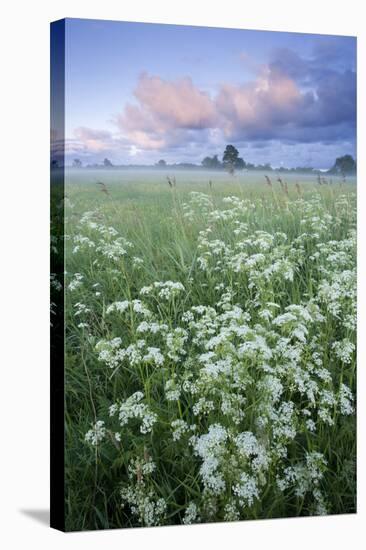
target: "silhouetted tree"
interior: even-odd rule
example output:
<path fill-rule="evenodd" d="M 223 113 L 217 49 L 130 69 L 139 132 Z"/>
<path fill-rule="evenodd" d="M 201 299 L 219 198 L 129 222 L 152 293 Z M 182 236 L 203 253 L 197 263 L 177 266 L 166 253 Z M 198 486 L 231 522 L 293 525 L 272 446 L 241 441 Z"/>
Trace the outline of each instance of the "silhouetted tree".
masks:
<path fill-rule="evenodd" d="M 111 161 L 107 158 L 105 158 L 103 162 L 103 165 L 106 167 L 112 167 L 113 165 Z"/>
<path fill-rule="evenodd" d="M 245 168 L 245 163 L 243 159 L 239 157 L 239 151 L 232 145 L 227 145 L 223 157 L 223 165 L 232 175 L 236 169 L 241 169 Z"/>
<path fill-rule="evenodd" d="M 243 170 L 246 166 L 246 164 L 244 160 L 240 157 L 236 160 L 235 168 L 239 170 Z"/>
<path fill-rule="evenodd" d="M 166 167 L 167 164 L 165 160 L 164 159 L 160 159 L 156 164 L 156 166 L 161 167 Z"/>
<path fill-rule="evenodd" d="M 75 168 L 80 168 L 82 167 L 82 163 L 81 160 L 76 158 L 76 159 L 73 160 L 72 166 Z"/>
<path fill-rule="evenodd" d="M 346 174 L 352 174 L 356 173 L 357 166 L 356 162 L 352 156 L 348 154 L 337 158 L 334 165 L 329 172 L 331 173 Z"/>
<path fill-rule="evenodd" d="M 218 158 L 218 155 L 215 154 L 212 158 L 208 156 L 203 159 L 201 164 L 202 164 L 203 167 L 209 169 L 218 169 L 222 167 L 221 163 Z"/>
<path fill-rule="evenodd" d="M 268 163 L 262 165 L 260 164 L 256 165 L 255 168 L 256 170 L 268 172 L 273 170 L 270 164 Z"/>

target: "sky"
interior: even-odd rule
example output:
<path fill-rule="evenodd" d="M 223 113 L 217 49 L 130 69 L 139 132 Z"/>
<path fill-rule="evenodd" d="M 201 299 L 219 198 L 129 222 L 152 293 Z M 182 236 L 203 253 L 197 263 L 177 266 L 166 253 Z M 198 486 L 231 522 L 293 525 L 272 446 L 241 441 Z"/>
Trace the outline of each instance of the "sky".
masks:
<path fill-rule="evenodd" d="M 106 157 L 116 164 L 153 164 L 162 158 L 169 163 L 180 162 L 200 163 L 205 156 L 216 154 L 221 158 L 226 145 L 233 144 L 245 161 L 257 164 L 269 163 L 274 167 L 312 166 L 318 168 L 327 168 L 333 165 L 335 158 L 344 154 L 356 155 L 356 38 L 352 37 L 122 22 L 73 19 L 67 19 L 65 46 L 65 130 L 67 163 L 78 157 L 84 164 L 100 162 Z"/>

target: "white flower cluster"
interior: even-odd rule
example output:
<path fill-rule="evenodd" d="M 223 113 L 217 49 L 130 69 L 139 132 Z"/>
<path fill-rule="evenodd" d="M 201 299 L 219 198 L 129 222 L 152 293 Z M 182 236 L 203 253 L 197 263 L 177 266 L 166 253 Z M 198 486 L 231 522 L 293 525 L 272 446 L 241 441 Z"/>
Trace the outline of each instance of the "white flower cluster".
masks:
<path fill-rule="evenodd" d="M 149 334 L 155 335 L 159 333 L 159 332 L 163 334 L 167 332 L 168 331 L 168 327 L 169 326 L 164 323 L 156 322 L 143 321 L 137 326 L 136 331 L 138 333 L 151 333 Z"/>
<path fill-rule="evenodd" d="M 71 291 L 74 291 L 82 286 L 84 277 L 83 275 L 79 273 L 75 273 L 72 280 L 69 283 L 67 288 Z"/>
<path fill-rule="evenodd" d="M 153 473 L 156 469 L 156 465 L 150 456 L 143 459 L 137 458 L 132 460 L 128 468 L 130 475 L 138 477 L 139 482 L 142 482 L 144 480 L 144 476 L 148 476 Z"/>
<path fill-rule="evenodd" d="M 151 313 L 147 307 L 139 300 L 136 299 L 131 301 L 126 300 L 122 301 L 114 302 L 108 306 L 106 310 L 106 314 L 109 314 L 113 312 L 123 313 L 127 310 L 132 311 L 135 313 L 140 314 L 145 317 L 150 317 Z"/>
<path fill-rule="evenodd" d="M 123 504 L 128 504 L 133 515 L 136 515 L 141 525 L 149 527 L 161 524 L 165 515 L 167 507 L 165 500 L 162 498 L 157 498 L 153 491 L 147 491 L 145 487 L 142 483 L 138 483 L 135 488 L 129 487 L 121 489 L 121 498 Z"/>
<path fill-rule="evenodd" d="M 354 399 L 351 390 L 346 385 L 342 383 L 340 388 L 339 395 L 339 403 L 341 414 L 346 416 L 350 415 L 354 413 L 354 408 L 353 403 Z"/>
<path fill-rule="evenodd" d="M 120 443 L 126 425 L 139 425 L 139 433 L 134 433 L 122 451 L 135 457 L 150 438 L 162 452 L 160 457 L 132 459 L 128 468 L 129 484 L 122 489 L 121 496 L 140 525 L 157 525 L 178 517 L 186 524 L 218 518 L 232 521 L 255 516 L 262 503 L 272 497 L 291 507 L 296 499 L 301 500 L 304 512 L 321 514 L 331 510 L 325 485 L 329 484 L 327 459 L 331 453 L 331 438 L 347 416 L 354 414 L 354 378 L 356 301 L 354 260 L 355 238 L 353 230 L 343 230 L 342 201 L 330 210 L 319 194 L 310 199 L 287 200 L 283 210 L 273 205 L 273 215 L 279 231 L 262 230 L 269 227 L 262 219 L 259 201 L 229 197 L 223 198 L 224 208 L 218 208 L 209 196 L 194 192 L 182 215 L 196 221 L 197 252 L 186 274 L 182 268 L 182 281 L 157 281 L 146 286 L 146 273 L 138 272 L 127 294 L 131 299 L 112 302 L 103 313 L 98 342 L 95 347 L 99 360 L 112 369 L 116 385 L 122 383 L 136 391 L 125 400 L 111 405 L 108 432 L 116 436 L 107 443 L 122 452 Z M 187 495 L 178 503 L 159 486 L 161 470 L 168 475 L 169 483 L 178 478 Z M 86 275 L 75 274 L 71 291 L 83 284 L 83 301 L 74 304 L 78 315 L 94 313 L 84 296 Z M 83 223 L 91 231 L 97 231 L 108 244 L 116 244 L 116 236 L 89 215 Z M 106 425 L 97 423 L 86 435 L 86 440 L 97 446 L 105 437 Z M 108 273 L 118 285 L 121 274 L 111 267 Z M 339 240 L 330 239 L 330 234 L 346 236 Z M 167 514 L 170 497 L 174 504 Z M 160 472 L 160 463 L 167 457 Z"/>
<path fill-rule="evenodd" d="M 143 364 L 151 364 L 157 366 L 162 366 L 164 362 L 164 356 L 161 352 L 160 348 L 147 346 L 146 341 L 142 339 L 137 340 L 135 344 L 131 344 L 126 348 L 122 348 L 122 339 L 118 337 L 108 340 L 100 340 L 96 345 L 96 349 L 98 353 L 98 357 L 99 361 L 104 362 L 110 369 L 118 369 L 125 360 L 132 367 Z"/>
<path fill-rule="evenodd" d="M 183 435 L 188 433 L 189 431 L 194 432 L 196 429 L 196 425 L 188 425 L 188 423 L 181 419 L 177 419 L 171 422 L 171 426 L 173 429 L 172 435 L 173 441 L 178 441 L 181 439 Z"/>
<path fill-rule="evenodd" d="M 183 519 L 183 523 L 187 525 L 194 523 L 197 523 L 199 519 L 197 506 L 194 502 L 190 502 L 185 511 L 185 513 Z"/>
<path fill-rule="evenodd" d="M 119 423 L 121 427 L 125 426 L 132 419 L 137 419 L 141 420 L 140 431 L 143 435 L 151 432 L 154 424 L 157 420 L 157 416 L 156 413 L 152 412 L 147 404 L 142 402 L 144 395 L 142 392 L 136 392 L 124 401 L 112 404 L 109 409 L 110 416 L 112 417 L 116 414 L 118 414 Z"/>
<path fill-rule="evenodd" d="M 85 435 L 85 440 L 90 443 L 94 446 L 98 445 L 100 442 L 104 440 L 106 433 L 105 422 L 101 420 L 98 420 L 93 426 Z"/>
<path fill-rule="evenodd" d="M 143 362 L 147 363 L 151 363 L 157 366 L 162 366 L 164 362 L 164 357 L 161 352 L 159 348 L 153 347 L 147 347 L 147 352 L 143 357 Z"/>
<path fill-rule="evenodd" d="M 178 385 L 177 387 L 174 379 L 170 379 L 166 382 L 165 387 L 165 396 L 168 401 L 178 401 L 180 397 L 181 393 L 181 389 Z"/>
<path fill-rule="evenodd" d="M 241 506 L 250 506 L 254 503 L 254 498 L 259 498 L 257 483 L 255 479 L 247 474 L 248 473 L 243 472 L 240 477 L 240 482 L 233 486 L 233 493 L 239 497 L 239 502 Z"/>
<path fill-rule="evenodd" d="M 355 347 L 354 343 L 347 338 L 346 338 L 341 341 L 338 341 L 333 344 L 333 347 L 336 357 L 341 360 L 341 362 L 346 364 L 350 364 L 352 360 L 353 352 L 355 351 Z"/>
<path fill-rule="evenodd" d="M 226 452 L 226 443 L 228 436 L 226 429 L 222 426 L 218 424 L 212 424 L 209 428 L 208 433 L 198 436 L 192 436 L 191 441 L 193 445 L 194 451 L 202 460 L 202 464 L 200 468 L 200 473 L 204 487 L 211 493 L 218 495 L 225 491 L 226 486 L 224 476 L 219 470 L 221 462 Z"/>
<path fill-rule="evenodd" d="M 287 467 L 284 471 L 283 478 L 278 478 L 277 483 L 280 490 L 284 491 L 290 487 L 294 487 L 294 492 L 297 497 L 304 498 L 307 493 L 312 492 L 316 504 L 315 511 L 318 515 L 327 513 L 325 500 L 320 489 L 320 483 L 323 478 L 327 464 L 323 455 L 315 450 L 306 454 L 306 458 L 305 463 Z"/>
<path fill-rule="evenodd" d="M 117 230 L 100 222 L 102 215 L 100 210 L 91 211 L 85 212 L 81 218 L 78 226 L 79 230 L 87 230 L 89 235 L 80 233 L 73 236 L 74 247 L 72 253 L 76 254 L 87 249 L 91 250 L 95 253 L 98 253 L 110 261 L 117 261 L 126 256 L 128 252 L 133 246 L 131 242 L 120 236 Z M 134 265 L 135 261 L 133 258 L 132 262 Z"/>
<path fill-rule="evenodd" d="M 95 242 L 88 237 L 84 235 L 80 234 L 78 234 L 73 237 L 73 241 L 75 245 L 72 252 L 74 254 L 78 253 L 80 249 L 88 248 L 91 249 L 95 248 Z"/>
<path fill-rule="evenodd" d="M 184 286 L 179 282 L 168 281 L 162 282 L 154 282 L 152 285 L 141 288 L 140 294 L 144 296 L 148 296 L 152 294 L 156 288 L 157 290 L 157 296 L 162 299 L 166 301 L 170 300 L 181 292 L 185 290 Z"/>
<path fill-rule="evenodd" d="M 108 259 L 116 261 L 127 254 L 130 247 L 132 247 L 132 244 L 122 237 L 120 237 L 110 242 L 105 240 L 100 242 L 96 249 L 97 252 L 99 252 Z"/>

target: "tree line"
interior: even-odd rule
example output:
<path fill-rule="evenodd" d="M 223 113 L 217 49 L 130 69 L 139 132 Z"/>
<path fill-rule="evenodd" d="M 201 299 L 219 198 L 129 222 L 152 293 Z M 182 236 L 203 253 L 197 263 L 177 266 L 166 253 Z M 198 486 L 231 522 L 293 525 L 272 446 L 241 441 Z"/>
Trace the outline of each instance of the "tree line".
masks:
<path fill-rule="evenodd" d="M 255 170 L 269 172 L 274 170 L 277 172 L 293 172 L 310 173 L 314 172 L 314 168 L 307 166 L 303 167 L 289 168 L 282 167 L 274 169 L 269 163 L 256 165 L 245 161 L 239 156 L 239 152 L 237 148 L 231 144 L 226 146 L 220 161 L 218 154 L 214 154 L 212 157 L 206 156 L 199 165 L 192 163 L 184 163 L 168 164 L 164 159 L 160 159 L 154 166 L 160 168 L 196 169 L 201 167 L 208 170 L 224 170 L 233 175 L 236 171 L 247 170 Z M 348 154 L 336 159 L 334 165 L 326 172 L 330 174 L 351 175 L 356 173 L 357 167 L 356 162 L 352 156 Z M 115 165 L 106 157 L 101 164 L 94 164 L 85 166 L 88 168 L 120 168 L 124 167 L 137 168 L 150 168 L 151 166 L 132 165 L 126 166 L 119 166 Z M 76 158 L 71 165 L 75 168 L 82 168 L 82 160 Z"/>
<path fill-rule="evenodd" d="M 206 156 L 201 163 L 204 168 L 214 170 L 224 169 L 233 174 L 236 170 L 257 170 L 269 172 L 275 169 L 268 163 L 255 165 L 244 161 L 239 155 L 239 151 L 232 145 L 227 145 L 222 157 L 222 161 L 220 161 L 217 154 L 213 155 L 212 157 Z M 343 175 L 356 174 L 357 166 L 356 162 L 351 155 L 348 154 L 337 158 L 332 168 L 326 171 L 331 174 L 339 174 Z M 276 172 L 298 172 L 305 173 L 314 171 L 314 167 L 304 167 L 300 166 L 295 168 L 284 168 L 286 167 L 275 168 Z"/>

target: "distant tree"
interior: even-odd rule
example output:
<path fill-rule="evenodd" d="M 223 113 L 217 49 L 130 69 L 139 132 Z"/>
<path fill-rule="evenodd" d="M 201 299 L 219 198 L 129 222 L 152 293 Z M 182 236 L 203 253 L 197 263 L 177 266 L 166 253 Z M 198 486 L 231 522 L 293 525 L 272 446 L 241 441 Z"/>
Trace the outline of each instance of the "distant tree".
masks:
<path fill-rule="evenodd" d="M 73 160 L 72 166 L 75 168 L 80 168 L 82 167 L 82 163 L 81 160 L 76 158 L 76 159 Z"/>
<path fill-rule="evenodd" d="M 155 164 L 159 167 L 166 167 L 167 164 L 165 160 L 161 159 Z"/>
<path fill-rule="evenodd" d="M 255 166 L 255 169 L 259 171 L 263 171 L 268 172 L 273 170 L 270 164 L 268 163 L 264 164 L 259 164 Z"/>
<path fill-rule="evenodd" d="M 211 161 L 212 161 L 211 157 L 208 156 L 204 158 L 201 163 L 204 168 L 211 168 Z"/>
<path fill-rule="evenodd" d="M 216 153 L 212 158 L 212 163 L 214 168 L 221 168 L 222 166 L 222 165 L 219 159 L 218 160 L 218 156 Z"/>
<path fill-rule="evenodd" d="M 223 155 L 223 165 L 232 175 L 236 169 L 242 169 L 246 167 L 245 163 L 243 159 L 239 157 L 239 151 L 232 145 L 227 145 Z"/>
<path fill-rule="evenodd" d="M 302 167 L 300 166 L 292 169 L 292 171 L 299 173 L 313 173 L 314 169 L 312 167 L 306 166 Z"/>
<path fill-rule="evenodd" d="M 104 167 L 113 167 L 113 165 L 111 161 L 107 158 L 105 158 L 103 162 Z"/>
<path fill-rule="evenodd" d="M 239 156 L 239 151 L 232 145 L 227 145 L 223 155 L 223 164 L 226 169 L 231 173 L 233 173 L 235 168 L 235 165 Z"/>
<path fill-rule="evenodd" d="M 337 158 L 334 165 L 329 172 L 333 173 L 344 174 L 354 174 L 356 171 L 357 166 L 356 162 L 353 158 L 352 156 L 347 154 L 347 155 L 342 156 Z"/>
<path fill-rule="evenodd" d="M 216 154 L 212 157 L 210 157 L 208 156 L 203 159 L 201 164 L 202 164 L 203 167 L 209 169 L 218 169 L 222 167 L 221 163 L 218 158 L 218 155 Z"/>
<path fill-rule="evenodd" d="M 242 170 L 246 168 L 246 164 L 244 160 L 240 157 L 239 156 L 236 162 L 235 167 L 235 168 L 239 170 Z"/>
<path fill-rule="evenodd" d="M 171 165 L 172 167 L 180 169 L 197 169 L 198 165 L 193 163 L 181 162 L 183 163 L 177 163 L 173 165 Z"/>

